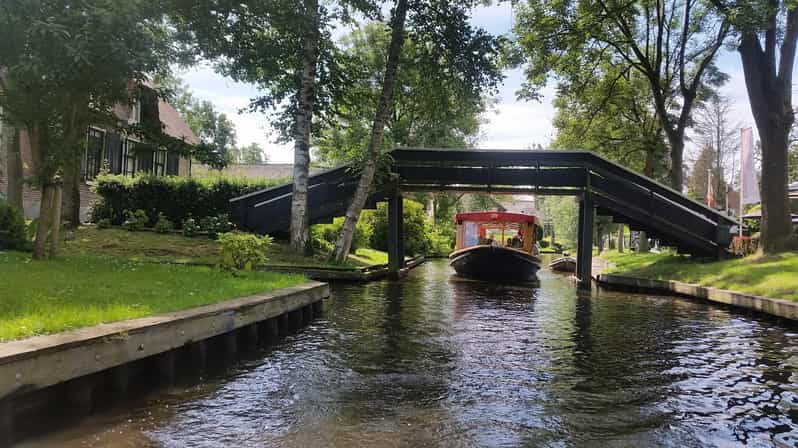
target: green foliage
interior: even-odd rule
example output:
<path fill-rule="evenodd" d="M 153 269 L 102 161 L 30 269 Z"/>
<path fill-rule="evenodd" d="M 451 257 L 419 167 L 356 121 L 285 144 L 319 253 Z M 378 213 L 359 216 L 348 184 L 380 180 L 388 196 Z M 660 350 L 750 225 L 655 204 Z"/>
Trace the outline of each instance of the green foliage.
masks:
<path fill-rule="evenodd" d="M 157 233 L 163 233 L 161 234 L 170 233 L 174 228 L 174 223 L 167 218 L 163 213 L 159 213 L 158 218 L 155 224 L 154 229 Z"/>
<path fill-rule="evenodd" d="M 104 218 L 102 219 L 97 220 L 96 225 L 98 229 L 107 229 L 113 226 L 109 218 Z"/>
<path fill-rule="evenodd" d="M 125 229 L 129 231 L 138 231 L 142 229 L 146 226 L 149 221 L 149 219 L 145 211 L 141 209 L 138 209 L 134 211 L 128 210 L 124 210 L 123 217 L 124 215 L 124 220 L 121 225 Z"/>
<path fill-rule="evenodd" d="M 262 147 L 256 143 L 251 143 L 250 145 L 242 147 L 236 148 L 239 163 L 246 164 L 252 164 L 259 165 L 268 163 L 268 156 Z"/>
<path fill-rule="evenodd" d="M 233 271 L 249 271 L 263 265 L 267 260 L 266 253 L 273 240 L 268 235 L 260 236 L 248 233 L 236 232 L 225 233 L 219 234 L 219 241 L 221 245 L 221 258 L 220 265 L 223 269 Z"/>
<path fill-rule="evenodd" d="M 550 221 L 554 229 L 555 240 L 561 248 L 570 249 L 576 248 L 577 244 L 578 220 L 578 209 L 576 201 L 572 197 L 562 196 L 549 196 L 542 199 L 540 207 L 548 221 Z"/>
<path fill-rule="evenodd" d="M 432 229 L 422 205 L 414 201 L 405 199 L 403 209 L 404 228 L 403 228 L 405 251 L 407 255 L 419 255 L 431 253 L 434 244 L 431 237 Z M 379 250 L 388 251 L 388 223 L 387 204 L 379 203 L 377 209 L 372 213 L 364 217 L 373 230 L 370 240 L 370 247 Z"/>
<path fill-rule="evenodd" d="M 315 250 L 325 253 L 331 253 L 341 231 L 344 221 L 344 217 L 334 218 L 333 224 L 319 224 L 311 227 L 311 240 Z M 368 217 L 372 212 L 369 210 L 364 210 L 357 224 L 353 238 L 351 248 L 352 253 L 356 252 L 358 248 L 365 248 L 369 246 L 370 241 L 373 231 L 371 221 Z"/>
<path fill-rule="evenodd" d="M 200 225 L 196 221 L 195 219 L 190 216 L 185 219 L 181 222 L 182 232 L 183 236 L 188 237 L 192 237 L 196 235 L 201 229 Z"/>
<path fill-rule="evenodd" d="M 124 219 L 121 211 L 128 210 L 143 209 L 152 217 L 157 217 L 161 212 L 173 223 L 181 223 L 190 216 L 200 220 L 207 217 L 216 217 L 222 214 L 232 216 L 235 212 L 229 199 L 282 183 L 282 179 L 260 180 L 237 178 L 211 177 L 202 179 L 181 177 L 147 176 L 128 177 L 124 176 L 102 176 L 97 179 L 96 193 L 102 198 L 94 206 L 92 215 L 95 220 L 107 218 L 115 225 L 119 225 Z"/>
<path fill-rule="evenodd" d="M 24 217 L 21 211 L 6 202 L 0 198 L 0 250 L 27 250 L 30 243 L 27 232 L 27 228 Z"/>
<path fill-rule="evenodd" d="M 209 216 L 201 219 L 199 225 L 201 229 L 207 233 L 210 239 L 216 239 L 219 234 L 229 232 L 235 227 L 229 220 L 229 215 L 223 213 L 215 216 Z"/>

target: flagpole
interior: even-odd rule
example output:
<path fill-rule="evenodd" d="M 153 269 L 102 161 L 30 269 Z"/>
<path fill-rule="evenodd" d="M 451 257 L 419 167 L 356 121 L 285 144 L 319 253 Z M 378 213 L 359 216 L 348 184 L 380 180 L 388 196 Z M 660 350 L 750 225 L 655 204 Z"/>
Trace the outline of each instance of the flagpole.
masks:
<path fill-rule="evenodd" d="M 743 182 L 744 176 L 742 171 L 743 157 L 743 134 L 745 128 L 741 128 L 740 152 L 741 162 L 741 167 L 739 179 L 740 179 L 739 186 L 739 236 L 741 239 L 743 235 Z"/>

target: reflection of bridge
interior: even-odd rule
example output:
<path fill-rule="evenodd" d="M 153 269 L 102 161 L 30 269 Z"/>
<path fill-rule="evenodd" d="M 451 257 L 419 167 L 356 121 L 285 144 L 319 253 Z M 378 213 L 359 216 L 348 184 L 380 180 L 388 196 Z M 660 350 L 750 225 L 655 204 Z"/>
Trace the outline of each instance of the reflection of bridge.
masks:
<path fill-rule="evenodd" d="M 632 229 L 645 231 L 653 238 L 660 239 L 664 245 L 677 247 L 680 252 L 703 256 L 720 257 L 727 248 L 735 222 L 728 217 L 646 177 L 589 152 L 575 151 L 515 151 L 416 149 L 397 149 L 392 152 L 394 179 L 390 185 L 385 185 L 370 197 L 366 208 L 373 208 L 377 202 L 388 200 L 390 236 L 389 258 L 392 268 L 397 269 L 403 264 L 402 219 L 402 203 L 400 199 L 403 191 L 455 191 L 515 194 L 574 195 L 579 197 L 579 212 L 578 277 L 583 285 L 590 283 L 594 213 L 613 217 L 613 222 L 626 223 Z M 290 220 L 291 183 L 232 199 L 238 208 L 241 229 L 260 233 L 287 232 Z M 330 222 L 334 216 L 343 216 L 356 187 L 357 177 L 344 166 L 309 177 L 309 206 L 311 223 Z"/>

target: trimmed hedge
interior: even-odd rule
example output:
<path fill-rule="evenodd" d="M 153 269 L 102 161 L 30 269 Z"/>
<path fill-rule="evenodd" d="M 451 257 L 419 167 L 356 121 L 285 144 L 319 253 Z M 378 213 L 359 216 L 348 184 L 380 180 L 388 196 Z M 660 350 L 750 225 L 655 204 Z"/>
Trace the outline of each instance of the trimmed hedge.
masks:
<path fill-rule="evenodd" d="M 153 226 L 161 214 L 177 225 L 181 225 L 189 216 L 197 220 L 224 214 L 234 217 L 234 209 L 228 201 L 232 198 L 285 183 L 286 179 L 260 179 L 213 177 L 205 178 L 197 178 L 162 176 L 141 176 L 131 177 L 119 175 L 106 175 L 98 177 L 95 191 L 101 198 L 93 207 L 92 218 L 95 223 L 107 218 L 114 225 L 120 225 L 125 221 L 124 210 L 144 210 L 149 218 L 148 226 Z"/>

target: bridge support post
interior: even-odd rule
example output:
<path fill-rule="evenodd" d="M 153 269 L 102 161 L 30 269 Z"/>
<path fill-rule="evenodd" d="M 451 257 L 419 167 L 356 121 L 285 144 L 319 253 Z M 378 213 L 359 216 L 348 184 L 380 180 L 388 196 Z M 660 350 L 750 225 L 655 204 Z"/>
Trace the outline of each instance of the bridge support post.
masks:
<path fill-rule="evenodd" d="M 583 195 L 579 203 L 578 243 L 577 254 L 577 276 L 579 288 L 590 288 L 592 283 L 592 253 L 593 239 L 594 217 L 595 214 L 592 195 L 588 188 Z"/>
<path fill-rule="evenodd" d="M 403 200 L 401 192 L 397 191 L 390 196 L 388 204 L 388 243 L 389 269 L 392 275 L 398 275 L 399 271 L 404 267 L 404 251 L 403 228 Z"/>

